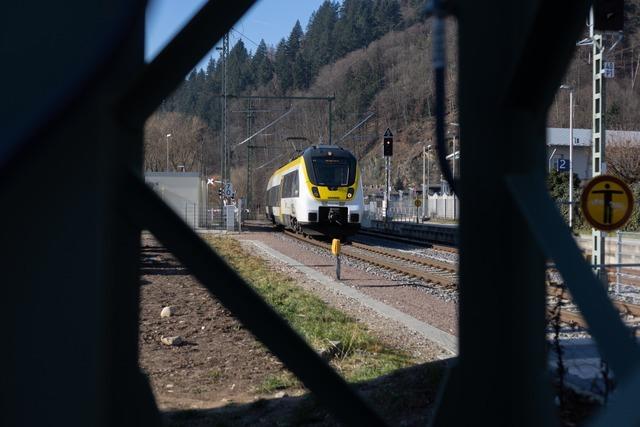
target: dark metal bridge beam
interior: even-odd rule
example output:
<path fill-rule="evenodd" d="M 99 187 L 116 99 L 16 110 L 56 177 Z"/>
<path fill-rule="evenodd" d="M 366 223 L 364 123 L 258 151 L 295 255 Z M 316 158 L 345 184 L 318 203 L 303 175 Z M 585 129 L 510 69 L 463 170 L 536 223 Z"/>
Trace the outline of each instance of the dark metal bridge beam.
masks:
<path fill-rule="evenodd" d="M 442 425 L 472 425 L 480 420 L 496 425 L 541 426 L 554 424 L 553 405 L 546 355 L 545 326 L 545 291 L 544 278 L 545 258 L 507 188 L 506 176 L 539 172 L 540 180 L 544 178 L 546 112 L 570 60 L 570 55 L 587 11 L 587 1 L 555 2 L 551 0 L 514 2 L 507 0 L 495 0 L 490 2 L 459 1 L 455 3 L 459 32 L 459 81 L 461 148 L 465 160 L 461 165 L 461 182 L 459 348 L 459 360 L 443 398 L 438 423 Z"/>
<path fill-rule="evenodd" d="M 134 75 L 144 67 L 144 2 L 119 1 L 105 2 L 68 1 L 64 6 L 47 2 L 21 2 L 7 5 L 6 16 L 12 17 L 1 30 L 12 35 L 2 39 L 13 44 L 2 60 L 25 73 L 22 79 L 2 79 L 3 92 L 26 106 L 15 113 L 20 118 L 8 124 L 5 132 L 14 136 L 15 150 L 10 163 L 0 165 L 0 205 L 14 208 L 0 210 L 3 227 L 0 251 L 5 308 L 0 313 L 0 320 L 6 327 L 0 361 L 4 368 L 0 425 L 41 425 L 62 424 L 70 426 L 107 425 L 136 426 L 160 421 L 148 384 L 138 367 L 138 227 L 126 221 L 116 210 L 125 175 L 122 166 L 141 167 L 142 125 L 124 130 L 115 116 L 114 109 Z"/>
<path fill-rule="evenodd" d="M 225 307 L 229 310 L 315 394 L 319 401 L 332 411 L 342 421 L 349 425 L 361 425 L 372 426 L 384 424 L 377 414 L 363 401 L 327 363 L 323 361 L 307 343 L 231 268 L 170 208 L 136 174 L 130 173 L 128 181 L 129 193 L 127 203 L 123 205 L 124 211 L 136 224 L 151 231 Z"/>
<path fill-rule="evenodd" d="M 2 425 L 44 425 L 59 421 L 67 425 L 138 425 L 159 424 L 159 418 L 148 383 L 138 368 L 139 253 L 141 226 L 148 225 L 243 322 L 311 388 L 339 419 L 350 424 L 383 425 L 382 421 L 336 373 L 280 318 L 141 181 L 132 181 L 129 170 L 141 171 L 144 121 L 213 44 L 247 9 L 253 1 L 209 2 L 153 62 L 145 67 L 143 59 L 144 21 L 141 14 L 123 44 L 99 70 L 89 70 L 97 77 L 84 94 L 75 93 L 71 107 L 60 112 L 54 108 L 37 127 L 43 129 L 31 144 L 42 148 L 2 169 L 5 178 L 0 191 L 3 206 L 12 206 L 38 189 L 43 189 L 39 198 L 31 197 L 17 209 L 1 210 L 0 218 L 7 227 L 0 253 L 7 266 L 2 270 L 7 283 L 5 300 L 13 302 L 0 315 L 6 325 L 16 325 L 5 338 L 11 351 L 0 353 L 0 361 L 8 367 L 3 384 L 10 393 L 3 401 Z M 49 18 L 49 25 L 60 26 L 70 58 L 93 51 L 95 43 L 86 43 L 87 26 L 101 35 L 114 24 L 102 14 L 124 7 L 125 1 L 110 7 L 82 9 L 83 2 L 76 3 L 83 16 L 63 14 L 67 20 Z M 76 63 L 59 61 L 52 50 L 49 64 L 75 71 Z M 29 29 L 35 39 L 46 38 L 49 26 Z M 136 189 L 141 199 L 128 197 Z"/>

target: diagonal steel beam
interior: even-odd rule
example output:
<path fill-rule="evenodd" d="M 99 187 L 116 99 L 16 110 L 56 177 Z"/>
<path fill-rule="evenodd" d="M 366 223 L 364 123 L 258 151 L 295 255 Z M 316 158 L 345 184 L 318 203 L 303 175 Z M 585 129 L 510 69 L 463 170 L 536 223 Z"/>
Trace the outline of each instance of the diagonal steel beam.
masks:
<path fill-rule="evenodd" d="M 638 397 L 640 394 L 640 369 L 636 368 L 632 374 L 616 389 L 615 393 L 608 406 L 604 407 L 601 411 L 589 425 L 595 427 L 608 427 L 612 426 L 621 427 L 637 427 L 640 423 L 640 411 L 638 411 Z"/>
<path fill-rule="evenodd" d="M 141 227 L 147 229 L 180 260 L 201 283 L 227 308 L 316 395 L 317 399 L 340 420 L 349 425 L 381 426 L 385 424 L 376 412 L 369 407 L 362 399 L 283 319 L 170 208 L 133 172 L 128 172 L 128 187 L 127 214 Z"/>
<path fill-rule="evenodd" d="M 145 68 L 135 83 L 123 98 L 120 107 L 120 117 L 128 123 L 140 123 L 145 121 L 162 102 L 166 98 L 177 88 L 184 78 L 231 27 L 238 20 L 242 17 L 255 2 L 255 0 L 209 0 L 190 21 L 154 59 Z"/>
<path fill-rule="evenodd" d="M 618 312 L 612 304 L 602 283 L 594 275 L 564 223 L 544 186 L 542 177 L 522 175 L 507 177 L 508 187 L 522 214 L 525 218 L 539 245 L 546 254 L 554 260 L 568 287 L 573 299 L 585 319 L 603 357 L 611 366 L 618 378 L 624 379 L 640 366 L 640 349 L 621 320 Z"/>

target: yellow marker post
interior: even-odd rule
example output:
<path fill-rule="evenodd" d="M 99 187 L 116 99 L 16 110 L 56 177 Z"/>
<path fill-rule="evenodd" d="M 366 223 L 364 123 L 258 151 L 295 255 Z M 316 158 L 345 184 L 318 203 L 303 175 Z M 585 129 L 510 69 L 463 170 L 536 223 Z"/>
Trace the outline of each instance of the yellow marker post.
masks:
<path fill-rule="evenodd" d="M 340 279 L 340 258 L 341 244 L 340 239 L 333 239 L 331 248 L 332 252 L 336 259 L 336 276 L 339 281 Z"/>

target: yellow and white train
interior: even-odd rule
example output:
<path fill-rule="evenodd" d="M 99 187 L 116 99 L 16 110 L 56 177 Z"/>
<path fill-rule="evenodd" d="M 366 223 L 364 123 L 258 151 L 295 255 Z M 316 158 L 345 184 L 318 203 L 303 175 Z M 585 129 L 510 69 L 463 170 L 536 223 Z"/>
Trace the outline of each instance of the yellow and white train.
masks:
<path fill-rule="evenodd" d="M 266 206 L 266 215 L 273 223 L 307 235 L 341 238 L 354 234 L 359 230 L 363 212 L 363 193 L 361 179 L 355 156 L 349 151 L 334 145 L 316 145 L 308 148 L 300 155 L 274 172 L 267 183 Z"/>

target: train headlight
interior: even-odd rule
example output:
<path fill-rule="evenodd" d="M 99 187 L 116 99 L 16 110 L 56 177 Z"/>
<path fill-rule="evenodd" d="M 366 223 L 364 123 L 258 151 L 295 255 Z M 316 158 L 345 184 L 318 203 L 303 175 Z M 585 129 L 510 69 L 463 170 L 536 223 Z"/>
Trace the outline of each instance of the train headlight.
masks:
<path fill-rule="evenodd" d="M 319 191 L 317 187 L 312 187 L 312 192 L 314 197 L 319 198 L 320 198 L 320 196 Z"/>
<path fill-rule="evenodd" d="M 349 188 L 347 192 L 347 199 L 351 199 L 352 198 L 354 194 L 354 190 L 353 188 Z"/>

